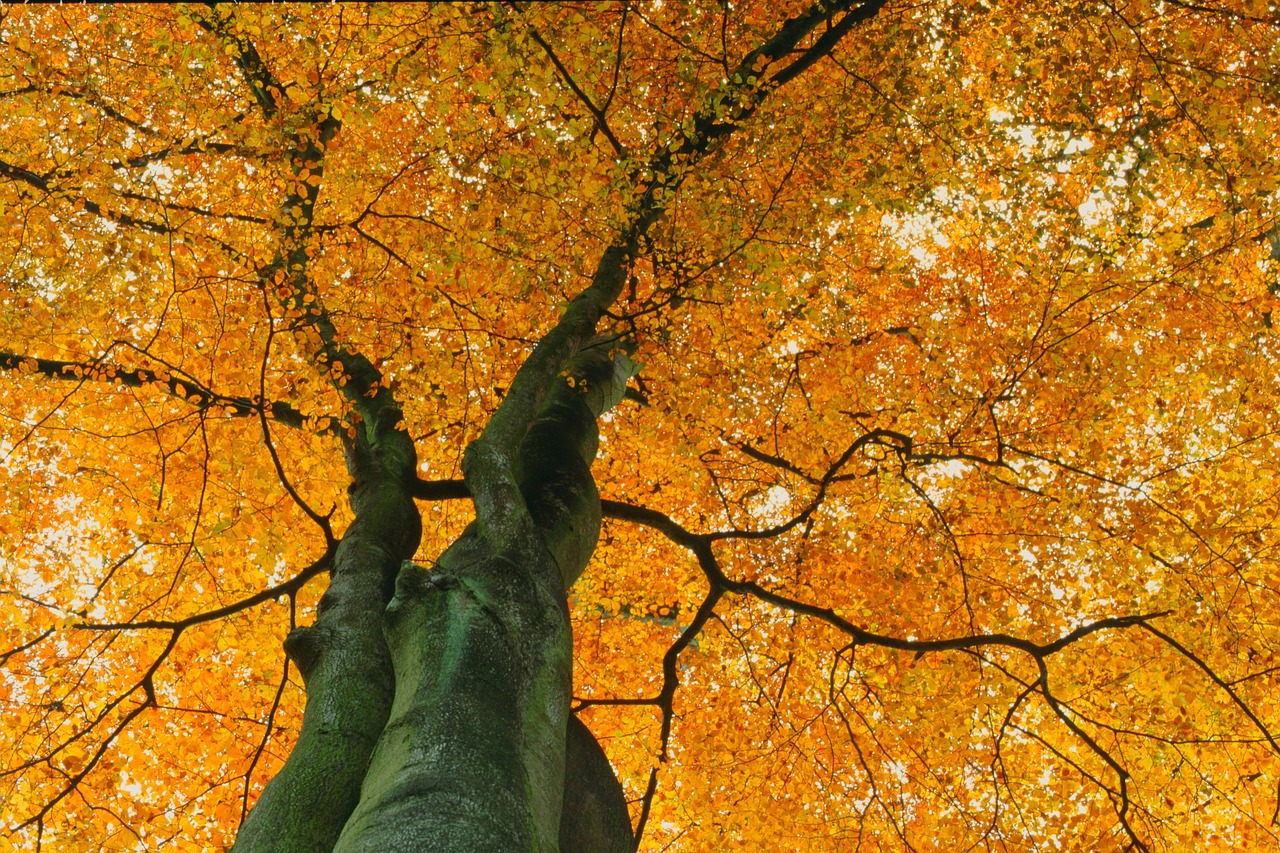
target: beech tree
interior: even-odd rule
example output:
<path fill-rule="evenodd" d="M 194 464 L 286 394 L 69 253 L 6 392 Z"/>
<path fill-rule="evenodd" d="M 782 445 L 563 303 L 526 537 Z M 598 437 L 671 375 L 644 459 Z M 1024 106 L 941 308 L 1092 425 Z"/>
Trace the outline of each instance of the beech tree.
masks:
<path fill-rule="evenodd" d="M 1267 0 L 1084 2 L 781 0 L 772 3 L 450 4 L 0 7 L 0 464 L 7 478 L 0 511 L 0 850 L 477 851 L 772 850 L 1265 850 L 1280 836 L 1280 610 L 1276 139 L 1280 134 L 1280 17 Z"/>

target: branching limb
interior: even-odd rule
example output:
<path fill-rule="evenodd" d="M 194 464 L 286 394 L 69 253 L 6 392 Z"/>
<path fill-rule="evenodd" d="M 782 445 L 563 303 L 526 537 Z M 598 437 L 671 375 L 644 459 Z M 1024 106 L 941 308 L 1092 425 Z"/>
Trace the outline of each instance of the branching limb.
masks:
<path fill-rule="evenodd" d="M 50 627 L 30 640 L 11 648 L 0 654 L 0 667 L 4 667 L 10 657 L 24 652 L 34 647 L 54 634 L 56 628 Z"/>
<path fill-rule="evenodd" d="M 244 774 L 244 785 L 241 796 L 241 809 L 240 820 L 242 824 L 250 809 L 250 798 L 252 791 L 252 784 L 253 772 L 265 751 L 273 732 L 275 718 L 279 710 L 285 688 L 289 680 L 290 662 L 287 655 L 283 662 L 279 682 L 266 718 L 261 739 Z"/>
<path fill-rule="evenodd" d="M 1220 677 L 1202 658 L 1171 636 L 1152 625 L 1144 623 L 1140 626 L 1195 665 L 1212 681 L 1229 696 L 1232 701 L 1249 719 L 1264 737 L 1274 753 L 1280 756 L 1280 744 L 1267 726 L 1240 696 L 1230 683 Z M 1277 815 L 1280 815 L 1280 797 L 1277 801 Z M 1277 818 L 1273 817 L 1273 823 Z"/>
<path fill-rule="evenodd" d="M 256 271 L 263 290 L 275 296 L 290 315 L 300 336 L 310 329 L 320 338 L 312 353 L 325 376 L 358 414 L 366 437 L 373 445 L 380 443 L 382 430 L 394 431 L 400 419 L 400 409 L 378 369 L 366 357 L 346 347 L 309 274 L 310 258 L 313 248 L 315 206 L 323 181 L 326 149 L 340 130 L 341 122 L 321 104 L 305 104 L 302 109 L 307 120 L 286 139 L 284 153 L 292 174 L 277 216 L 278 247 L 272 261 Z M 263 60 L 252 41 L 233 31 L 229 20 L 217 7 L 196 18 L 201 26 L 220 39 L 230 51 L 265 120 L 275 117 L 285 99 L 283 86 Z"/>
<path fill-rule="evenodd" d="M 308 581 L 325 571 L 331 570 L 335 547 L 329 547 L 322 556 L 301 570 L 290 579 L 228 605 L 179 619 L 169 620 L 136 620 L 128 622 L 106 623 L 80 622 L 73 624 L 73 628 L 96 631 L 115 631 L 155 629 L 176 631 L 180 632 L 195 625 L 215 621 L 256 606 L 267 601 L 295 595 Z"/>
<path fill-rule="evenodd" d="M 330 521 L 330 515 L 321 516 L 301 497 L 287 476 L 271 437 L 270 424 L 263 409 L 259 409 L 259 418 L 264 442 L 276 472 L 278 480 L 297 506 L 314 522 L 319 526 L 325 536 L 326 544 L 330 549 L 336 547 L 337 541 L 334 535 Z M 268 320 L 268 330 L 259 372 L 259 390 L 258 399 L 265 399 L 266 373 L 270 359 L 271 345 L 275 330 L 269 300 L 264 292 L 264 307 Z"/>
<path fill-rule="evenodd" d="M 1034 689 L 1046 698 L 1057 717 L 1117 774 L 1119 789 L 1102 786 L 1113 799 L 1119 820 L 1134 849 L 1147 850 L 1129 819 L 1130 799 L 1127 783 L 1128 773 L 1111 754 L 1069 717 L 1069 713 L 1047 688 L 1048 658 L 1091 636 L 1107 631 L 1140 628 L 1157 633 L 1150 623 L 1156 619 L 1169 615 L 1169 611 L 1104 618 L 1090 622 L 1051 640 L 1040 642 L 1000 632 L 936 639 L 914 640 L 877 633 L 853 624 L 832 609 L 803 602 L 763 587 L 758 582 L 733 580 L 722 571 L 711 545 L 725 534 L 698 534 L 690 531 L 659 511 L 606 501 L 605 515 L 639 523 L 664 533 L 672 541 L 692 551 L 711 587 L 698 615 L 702 619 L 686 629 L 664 658 L 664 688 L 657 698 L 639 701 L 660 706 L 664 715 L 663 736 L 664 750 L 669 732 L 666 716 L 678 682 L 673 653 L 689 645 L 710 616 L 715 604 L 727 593 L 746 595 L 794 613 L 818 619 L 846 634 L 854 645 L 868 645 L 922 655 L 933 652 L 956 651 L 971 653 L 988 647 L 1002 647 L 1031 655 L 1041 675 Z M 656 784 L 656 768 L 649 784 L 650 793 Z M 594 700 L 595 705 L 619 700 Z M 841 462 L 826 474 L 831 478 Z M 1215 682 L 1229 690 L 1222 680 L 1215 677 Z M 1025 699 L 1025 690 L 1015 706 Z"/>
<path fill-rule="evenodd" d="M 658 695 L 649 698 L 594 699 L 580 700 L 578 708 L 600 705 L 650 705 L 658 708 L 661 716 L 661 729 L 658 765 L 652 769 L 646 791 L 641 800 L 640 814 L 633 833 L 637 846 L 642 838 L 657 787 L 659 769 L 668 759 L 672 723 L 674 718 L 674 699 L 679 686 L 679 657 L 697 638 L 709 620 L 713 618 L 715 608 L 724 594 L 722 590 L 712 589 L 700 605 L 690 623 L 665 653 L 663 659 L 663 683 Z"/>
<path fill-rule="evenodd" d="M 256 398 L 240 395 L 228 395 L 215 392 L 194 379 L 165 369 L 132 368 L 109 363 L 105 356 L 89 361 L 72 361 L 41 358 L 0 351 L 0 371 L 42 376 L 72 382 L 101 382 L 126 388 L 154 388 L 186 402 L 201 412 L 219 412 L 229 417 L 265 417 L 276 423 L 289 427 L 317 432 L 338 432 L 334 418 L 306 416 L 287 402 L 266 402 L 260 395 Z"/>
<path fill-rule="evenodd" d="M 505 399 L 464 459 L 464 468 L 480 522 L 520 511 L 520 497 L 509 449 L 518 447 L 564 366 L 595 333 L 596 322 L 619 296 L 644 237 L 664 211 L 694 165 L 713 152 L 755 113 L 771 93 L 827 54 L 858 23 L 874 17 L 885 0 L 862 2 L 816 3 L 805 12 L 785 22 L 774 36 L 748 54 L 727 82 L 714 90 L 691 120 L 655 149 L 645 164 L 635 172 L 636 199 L 632 218 L 601 258 L 590 286 L 575 298 L 557 324 L 543 338 L 519 370 Z M 840 19 L 805 48 L 800 45 L 822 26 L 831 22 L 834 14 Z M 787 60 L 799 48 L 799 57 Z"/>
<path fill-rule="evenodd" d="M 122 226 L 136 228 L 156 234 L 169 234 L 175 231 L 170 225 L 149 220 L 140 219 L 124 212 L 106 207 L 95 201 L 81 197 L 74 202 L 90 213 Z M 26 169 L 0 160 L 0 177 L 4 177 L 16 183 L 24 184 L 48 195 L 65 194 L 65 190 L 57 186 L 46 176 L 37 174 Z"/>
<path fill-rule="evenodd" d="M 56 794 L 44 801 L 39 810 L 12 829 L 17 830 L 42 823 L 44 819 L 61 801 L 78 788 L 81 783 L 104 757 L 124 730 L 147 709 L 156 705 L 154 676 L 176 646 L 181 630 L 174 630 L 165 646 L 136 684 L 120 696 L 98 717 L 102 720 L 107 712 L 141 690 L 144 699 L 128 711 L 95 749 L 77 772 L 71 774 Z M 64 741 L 57 749 L 65 748 L 71 741 Z"/>
<path fill-rule="evenodd" d="M 320 239 L 314 221 L 317 200 L 324 182 L 326 152 L 342 126 L 332 110 L 316 100 L 300 105 L 288 122 L 276 122 L 279 111 L 292 105 L 282 86 L 249 39 L 239 33 L 228 13 L 216 6 L 196 15 L 233 58 L 265 121 L 280 126 L 286 166 L 279 177 L 286 182 L 275 217 L 274 251 L 270 262 L 254 271 L 265 298 L 274 299 L 282 308 L 302 348 L 349 407 L 341 437 L 352 482 L 347 491 L 355 517 L 333 552 L 330 584 L 314 624 L 290 631 L 284 650 L 307 684 L 308 701 L 296 744 L 283 768 L 269 783 L 241 827 L 234 849 L 331 850 L 360 800 L 361 788 L 374 746 L 390 714 L 394 677 L 381 619 L 401 563 L 412 556 L 421 538 L 421 520 L 406 489 L 416 477 L 416 453 L 412 440 L 401 426 L 401 409 L 379 370 L 366 356 L 349 348 L 325 305 L 311 263 Z M 281 840 L 282 827 L 307 827 Z"/>
<path fill-rule="evenodd" d="M 1048 669 L 1044 657 L 1037 657 L 1036 661 L 1039 671 L 1038 688 L 1056 717 L 1080 740 L 1112 770 L 1118 782 L 1118 790 L 1112 792 L 1109 786 L 1102 786 L 1110 795 L 1121 827 L 1129 838 L 1132 848 L 1145 853 L 1149 853 L 1149 849 L 1130 822 L 1129 815 L 1131 804 L 1128 784 L 1131 777 L 1127 769 L 1106 749 L 1074 720 L 1067 707 L 1050 690 Z"/>
<path fill-rule="evenodd" d="M 217 37 L 232 53 L 235 63 L 240 69 L 247 85 L 264 117 L 270 119 L 276 116 L 279 102 L 285 97 L 284 89 L 266 66 L 252 41 L 246 37 L 233 32 L 228 17 L 224 17 L 216 4 L 211 3 L 207 14 L 192 16 L 194 20 L 204 29 Z"/>
<path fill-rule="evenodd" d="M 583 104 L 593 118 L 597 129 L 609 141 L 618 159 L 626 159 L 627 150 L 610 128 L 605 114 L 579 86 L 552 47 L 535 28 L 530 27 L 529 32 L 532 39 L 543 49 L 564 82 Z"/>

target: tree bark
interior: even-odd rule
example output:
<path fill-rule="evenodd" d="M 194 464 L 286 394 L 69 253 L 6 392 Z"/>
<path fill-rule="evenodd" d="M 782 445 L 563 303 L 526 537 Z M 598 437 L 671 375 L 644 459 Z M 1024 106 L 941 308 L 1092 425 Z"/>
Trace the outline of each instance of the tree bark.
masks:
<path fill-rule="evenodd" d="M 429 569 L 406 562 L 399 574 L 384 624 L 394 670 L 395 696 L 390 715 L 368 768 L 360 801 L 333 849 L 337 851 L 559 851 L 572 685 L 572 646 L 566 592 L 585 567 L 598 537 L 601 503 L 589 469 L 597 447 L 596 417 L 623 395 L 631 364 L 616 341 L 589 339 L 602 312 L 621 290 L 627 253 L 615 248 L 607 251 L 592 287 L 579 296 L 523 366 L 502 407 L 464 457 L 464 471 L 478 517 Z M 620 787 L 610 770 L 607 778 L 594 780 L 570 800 L 600 815 L 615 836 L 630 834 Z M 600 776 L 608 766 L 585 728 L 575 723 L 575 764 Z M 572 815 L 569 829 L 580 837 L 596 830 L 579 826 Z"/>
<path fill-rule="evenodd" d="M 393 685 L 391 660 L 383 637 L 380 615 L 390 586 L 402 561 L 412 556 L 421 536 L 420 516 L 407 489 L 416 472 L 416 456 L 407 434 L 391 429 L 381 442 L 372 445 L 361 432 L 348 451 L 348 467 L 354 481 L 348 491 L 355 517 L 337 549 L 328 590 L 321 599 L 315 624 L 294 630 L 286 640 L 286 652 L 303 676 L 308 696 L 300 735 L 284 767 L 268 784 L 240 830 L 233 851 L 311 852 L 330 849 L 357 803 L 371 752 L 390 713 Z"/>
<path fill-rule="evenodd" d="M 362 430 L 348 455 L 355 520 L 339 545 L 331 583 L 314 626 L 292 632 L 286 648 L 306 680 L 308 700 L 302 736 L 284 769 L 270 783 L 239 834 L 235 850 L 490 851 L 521 850 L 622 852 L 632 848 L 631 828 L 621 786 L 589 729 L 570 715 L 572 659 L 566 592 L 590 559 L 600 526 L 600 502 L 589 468 L 597 448 L 596 417 L 621 397 L 632 367 L 617 341 L 591 340 L 551 376 L 550 393 L 530 395 L 538 407 L 515 451 L 482 448 L 469 451 L 465 465 L 471 491 L 491 496 L 476 506 L 499 507 L 506 515 L 484 514 L 427 569 L 408 562 L 420 538 L 419 516 L 408 492 L 415 463 L 408 437 L 395 425 L 371 442 Z M 568 324 L 593 329 L 601 305 L 567 314 Z M 521 499 L 509 500 L 513 484 Z M 567 335 L 564 348 L 581 335 Z"/>
<path fill-rule="evenodd" d="M 855 25 L 874 16 L 885 0 L 820 2 L 783 23 L 775 35 L 744 56 L 737 70 L 635 174 L 634 217 L 601 259 L 593 280 L 535 347 L 483 432 L 464 454 L 463 472 L 477 518 L 428 568 L 409 563 L 420 537 L 420 518 L 410 496 L 416 466 L 411 440 L 399 425 L 399 410 L 372 364 L 341 346 L 331 321 L 305 276 L 307 241 L 287 227 L 280 267 L 294 277 L 292 307 L 321 338 L 320 365 L 342 367 L 341 389 L 358 415 L 348 456 L 355 519 L 338 548 L 331 585 L 314 626 L 293 633 L 286 648 L 306 679 L 308 698 L 302 733 L 285 767 L 264 791 L 235 843 L 235 851 L 393 851 L 622 853 L 634 847 L 623 789 L 587 727 L 570 719 L 573 656 L 566 592 L 584 569 L 599 537 L 600 499 L 589 470 L 597 449 L 597 417 L 620 399 L 634 367 L 616 340 L 596 338 L 596 324 L 619 295 L 643 239 L 696 161 L 716 150 L 775 91 L 823 57 Z M 245 53 L 246 76 L 265 92 L 272 81 Z M 323 145 L 308 145 L 307 167 L 316 175 Z M 320 125 L 320 142 L 337 130 L 330 115 Z M 296 205 L 309 223 L 314 191 Z"/>

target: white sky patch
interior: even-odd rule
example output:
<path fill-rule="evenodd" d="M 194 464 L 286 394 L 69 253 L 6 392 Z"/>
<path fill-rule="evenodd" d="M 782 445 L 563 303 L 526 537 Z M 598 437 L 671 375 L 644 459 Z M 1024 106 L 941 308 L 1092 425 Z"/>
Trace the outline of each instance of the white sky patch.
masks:
<path fill-rule="evenodd" d="M 752 517 L 767 523 L 772 520 L 776 520 L 789 508 L 792 497 L 791 492 L 781 485 L 775 485 L 766 491 L 762 497 L 755 501 L 750 509 Z"/>
<path fill-rule="evenodd" d="M 1085 137 L 1073 137 L 1068 140 L 1065 148 L 1065 152 L 1070 155 L 1075 154 L 1092 149 L 1095 145 L 1091 140 Z"/>
<path fill-rule="evenodd" d="M 142 182 L 151 184 L 156 187 L 164 197 L 172 193 L 174 173 L 171 167 L 162 162 L 155 162 L 148 165 L 143 171 L 141 177 Z"/>
<path fill-rule="evenodd" d="M 941 503 L 946 501 L 953 489 L 952 481 L 964 478 L 973 466 L 969 463 L 962 460 L 947 460 L 932 464 L 919 475 L 919 483 L 930 500 L 936 503 Z"/>
<path fill-rule="evenodd" d="M 938 256 L 934 249 L 950 247 L 951 243 L 946 234 L 939 228 L 931 215 L 919 214 L 901 216 L 885 213 L 881 219 L 881 227 L 890 232 L 894 240 L 907 250 L 911 257 L 927 268 L 937 263 Z"/>

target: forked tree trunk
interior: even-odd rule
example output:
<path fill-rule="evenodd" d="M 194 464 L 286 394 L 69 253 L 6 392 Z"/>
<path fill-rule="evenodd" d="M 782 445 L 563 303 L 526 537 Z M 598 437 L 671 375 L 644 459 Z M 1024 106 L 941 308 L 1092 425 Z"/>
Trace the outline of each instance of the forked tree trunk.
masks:
<path fill-rule="evenodd" d="M 387 608 L 386 633 L 395 672 L 396 692 L 390 719 L 374 752 L 359 804 L 334 848 L 339 851 L 545 851 L 574 849 L 559 838 L 566 787 L 566 732 L 572 732 L 576 757 L 571 782 L 606 806 L 597 809 L 607 826 L 584 828 L 593 843 L 581 850 L 625 850 L 630 848 L 630 829 L 621 789 L 584 726 L 569 727 L 572 673 L 572 647 L 566 592 L 585 566 L 598 538 L 601 505 L 588 466 L 596 451 L 596 415 L 581 389 L 606 390 L 617 380 L 625 387 L 626 371 L 615 371 L 609 344 L 595 343 L 568 363 L 576 388 L 557 376 L 520 447 L 478 445 L 463 460 L 472 495 L 492 494 L 491 506 L 478 499 L 479 517 L 428 569 L 407 563 L 397 577 L 395 595 Z M 623 847 L 600 846 L 606 833 L 621 838 Z M 576 820 L 584 804 L 570 802 L 564 812 Z"/>
<path fill-rule="evenodd" d="M 597 449 L 596 417 L 621 398 L 631 367 L 614 342 L 595 338 L 597 321 L 619 295 L 642 240 L 692 167 L 722 144 L 775 91 L 824 57 L 855 25 L 874 16 L 886 0 L 819 0 L 742 58 L 737 69 L 635 174 L 633 218 L 614 245 L 604 252 L 591 285 L 578 296 L 521 367 L 504 401 L 464 456 L 463 470 L 477 519 L 429 568 L 408 563 L 420 542 L 420 517 L 413 502 L 417 457 L 394 400 L 367 359 L 345 349 L 306 276 L 308 235 L 302 225 L 286 227 L 277 271 L 291 281 L 292 307 L 324 342 L 317 360 L 344 373 L 343 391 L 360 416 L 346 450 L 355 518 L 336 551 L 331 581 L 313 625 L 291 633 L 285 648 L 305 679 L 308 699 L 299 739 L 285 765 L 264 790 L 236 840 L 237 852 L 393 851 L 620 853 L 633 847 L 623 792 L 601 750 L 584 726 L 569 720 L 573 661 L 566 592 L 589 560 L 599 533 L 600 501 L 588 469 Z M 294 161 L 308 172 L 304 195 L 286 203 L 287 222 L 310 221 L 325 144 L 337 130 L 337 120 L 327 114 L 313 139 L 299 138 Z M 254 55 L 240 54 L 250 80 L 271 82 Z M 220 18 L 207 26 L 223 33 Z"/>
<path fill-rule="evenodd" d="M 392 416 L 364 423 L 348 450 L 354 520 L 337 551 L 331 582 L 313 626 L 294 631 L 285 647 L 307 681 L 308 703 L 298 744 L 247 820 L 233 849 L 320 851 L 625 851 L 633 845 L 624 794 L 602 751 L 583 724 L 570 720 L 572 649 L 566 594 L 589 560 L 600 531 L 600 502 L 589 468 L 597 447 L 596 417 L 623 396 L 631 365 L 617 340 L 591 339 L 599 316 L 621 288 L 626 251 L 608 251 L 595 280 L 530 357 L 490 425 L 464 456 L 464 473 L 478 517 L 429 568 L 410 563 L 420 537 L 420 519 L 412 497 L 417 468 L 411 442 Z"/>

